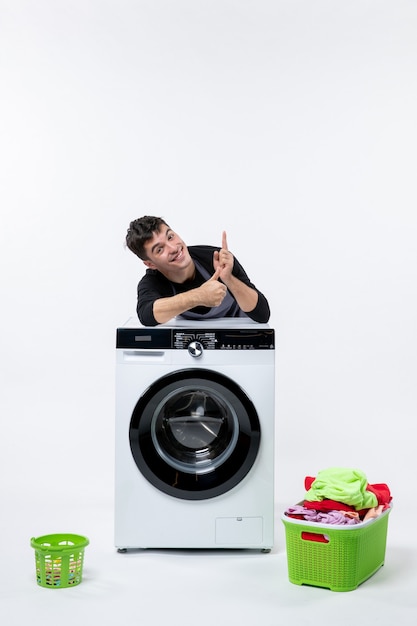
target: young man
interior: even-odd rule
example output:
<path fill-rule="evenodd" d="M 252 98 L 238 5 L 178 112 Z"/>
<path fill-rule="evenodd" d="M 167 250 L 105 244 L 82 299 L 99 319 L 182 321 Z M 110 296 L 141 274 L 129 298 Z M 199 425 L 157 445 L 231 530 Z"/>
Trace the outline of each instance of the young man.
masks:
<path fill-rule="evenodd" d="M 137 313 L 141 323 L 146 326 L 153 326 L 166 322 L 175 317 L 180 316 L 186 319 L 199 319 L 204 320 L 223 317 L 242 317 L 246 316 L 259 323 L 267 323 L 271 313 L 265 296 L 250 281 L 244 269 L 228 249 L 226 233 L 222 232 L 222 248 L 205 245 L 187 247 L 184 242 L 161 217 L 144 216 L 131 222 L 127 232 L 126 241 L 128 248 L 142 260 L 148 269 L 138 285 Z"/>

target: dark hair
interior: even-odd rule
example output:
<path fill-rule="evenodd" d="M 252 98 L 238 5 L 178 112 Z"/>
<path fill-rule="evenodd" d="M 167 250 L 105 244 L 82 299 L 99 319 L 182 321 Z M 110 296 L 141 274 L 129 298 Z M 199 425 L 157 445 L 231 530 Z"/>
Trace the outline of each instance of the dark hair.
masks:
<path fill-rule="evenodd" d="M 166 222 L 161 217 L 149 216 L 143 216 L 143 217 L 133 220 L 129 226 L 126 237 L 126 244 L 128 248 L 142 260 L 146 260 L 147 258 L 144 248 L 145 243 L 151 239 L 152 239 L 154 232 L 159 232 L 163 225 L 168 226 Z"/>

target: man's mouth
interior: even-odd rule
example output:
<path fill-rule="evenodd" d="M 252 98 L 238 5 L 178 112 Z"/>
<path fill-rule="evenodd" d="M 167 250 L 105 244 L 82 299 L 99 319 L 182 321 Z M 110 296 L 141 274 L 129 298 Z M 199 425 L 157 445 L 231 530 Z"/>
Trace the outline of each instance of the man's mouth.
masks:
<path fill-rule="evenodd" d="M 171 262 L 175 262 L 181 260 L 183 256 L 183 248 L 181 247 L 177 253 L 171 260 Z"/>

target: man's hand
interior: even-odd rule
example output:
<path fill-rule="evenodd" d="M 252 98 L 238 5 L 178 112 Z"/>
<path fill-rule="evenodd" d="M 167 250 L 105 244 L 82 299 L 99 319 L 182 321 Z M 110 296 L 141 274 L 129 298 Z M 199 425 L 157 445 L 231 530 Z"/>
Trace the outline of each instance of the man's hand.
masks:
<path fill-rule="evenodd" d="M 219 278 L 227 284 L 227 281 L 231 278 L 234 262 L 234 258 L 232 253 L 228 249 L 226 232 L 223 230 L 222 237 L 222 246 L 220 251 L 215 251 L 213 257 L 213 265 L 215 270 L 221 269 L 220 270 Z"/>
<path fill-rule="evenodd" d="M 227 289 L 225 285 L 218 280 L 221 273 L 221 268 L 218 266 L 211 278 L 201 285 L 198 290 L 199 292 L 199 297 L 201 300 L 200 305 L 208 307 L 215 307 L 221 304 L 226 294 Z"/>

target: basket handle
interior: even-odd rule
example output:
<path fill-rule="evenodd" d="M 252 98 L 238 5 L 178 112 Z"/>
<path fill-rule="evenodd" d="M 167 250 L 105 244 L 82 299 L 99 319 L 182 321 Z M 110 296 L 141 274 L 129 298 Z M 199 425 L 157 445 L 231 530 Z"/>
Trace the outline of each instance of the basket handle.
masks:
<path fill-rule="evenodd" d="M 322 543 L 329 543 L 330 540 L 328 535 L 327 535 L 320 533 L 316 533 L 312 532 L 302 531 L 301 536 L 302 539 L 306 541 L 310 541 Z"/>

